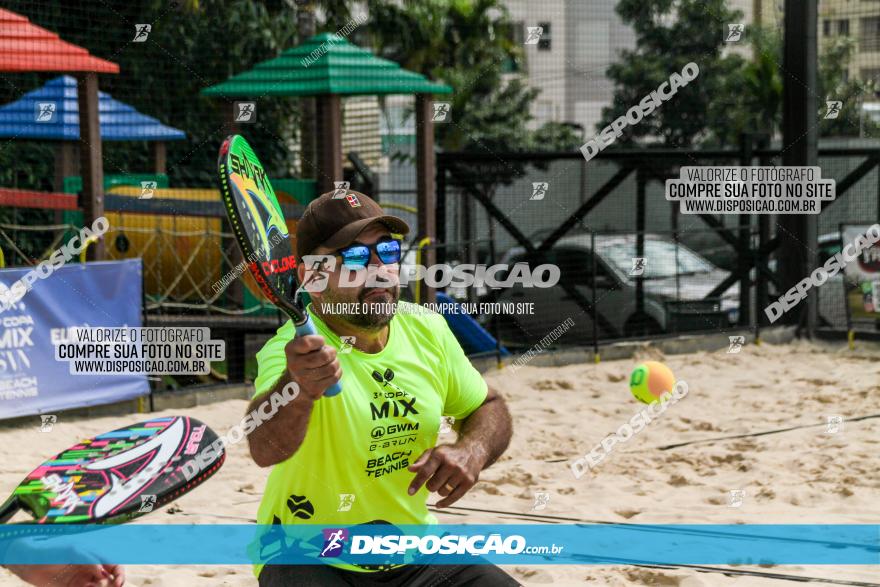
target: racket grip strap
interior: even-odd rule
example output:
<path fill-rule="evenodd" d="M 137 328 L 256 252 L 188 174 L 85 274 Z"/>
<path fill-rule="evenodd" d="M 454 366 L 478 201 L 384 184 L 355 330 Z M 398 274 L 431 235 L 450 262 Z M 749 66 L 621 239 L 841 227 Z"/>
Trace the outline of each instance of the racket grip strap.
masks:
<path fill-rule="evenodd" d="M 296 336 L 300 337 L 317 333 L 312 320 L 307 316 L 306 321 L 303 323 L 295 326 Z M 331 397 L 339 394 L 342 390 L 340 382 L 335 383 L 325 391 L 324 396 Z"/>

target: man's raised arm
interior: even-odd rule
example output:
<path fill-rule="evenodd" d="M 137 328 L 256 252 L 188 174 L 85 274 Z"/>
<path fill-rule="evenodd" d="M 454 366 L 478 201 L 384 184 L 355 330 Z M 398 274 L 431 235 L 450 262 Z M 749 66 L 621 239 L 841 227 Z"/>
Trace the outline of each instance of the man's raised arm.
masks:
<path fill-rule="evenodd" d="M 272 417 L 264 420 L 247 436 L 252 459 L 261 467 L 271 466 L 290 458 L 300 447 L 305 437 L 314 402 L 320 399 L 326 390 L 341 378 L 341 368 L 333 348 L 325 344 L 324 338 L 318 334 L 302 337 L 296 337 L 285 345 L 287 369 L 271 391 L 253 399 L 248 407 L 248 413 L 266 414 L 270 412 L 273 394 L 285 395 L 285 388 L 294 382 L 298 386 L 294 399 L 279 407 Z"/>

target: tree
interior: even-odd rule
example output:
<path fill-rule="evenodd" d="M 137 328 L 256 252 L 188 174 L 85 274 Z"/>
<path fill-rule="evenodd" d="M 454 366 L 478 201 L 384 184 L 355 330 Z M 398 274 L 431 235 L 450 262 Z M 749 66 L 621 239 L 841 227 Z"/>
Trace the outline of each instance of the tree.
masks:
<path fill-rule="evenodd" d="M 541 90 L 530 87 L 522 76 L 505 73 L 505 63 L 523 64 L 524 50 L 513 41 L 513 25 L 501 0 L 405 0 L 401 3 L 384 0 L 368 0 L 371 20 L 369 24 L 375 51 L 381 56 L 399 63 L 403 67 L 449 85 L 454 89 L 450 98 L 453 123 L 435 125 L 438 146 L 445 151 L 473 151 L 497 154 L 514 151 L 550 151 L 575 150 L 583 140 L 568 126 L 557 123 L 546 124 L 535 130 L 529 129 L 531 105 Z M 450 170 L 449 183 L 453 186 L 485 196 L 491 200 L 499 186 L 509 184 L 526 174 L 526 163 L 504 160 L 502 155 L 486 161 L 460 161 Z M 494 223 L 490 222 L 488 228 L 490 239 L 494 239 Z M 474 205 L 468 196 L 463 204 Z M 544 164 L 533 164 L 532 168 L 543 168 Z M 476 254 L 475 247 L 470 247 L 470 255 Z"/>
<path fill-rule="evenodd" d="M 658 137 L 666 145 L 732 146 L 738 144 L 741 133 L 766 133 L 775 138 L 781 130 L 783 87 L 783 41 L 780 31 L 748 26 L 744 38 L 751 46 L 752 59 L 745 59 L 736 54 L 724 55 L 721 34 L 726 23 L 741 21 L 741 14 L 724 9 L 722 0 L 674 2 L 670 0 L 620 0 L 616 11 L 637 33 L 637 50 L 625 52 L 620 61 L 609 68 L 608 75 L 617 85 L 613 105 L 604 111 L 599 130 L 624 113 L 689 60 L 696 61 L 701 71 L 699 77 L 634 127 L 628 127 L 619 142 L 632 143 L 638 138 Z M 826 43 L 820 54 L 816 95 L 820 136 L 859 136 L 860 130 L 869 136 L 878 132 L 878 125 L 870 119 L 860 119 L 861 104 L 865 96 L 874 96 L 874 82 L 850 78 L 847 74 L 856 49 L 852 37 L 838 37 Z M 833 100 L 844 103 L 837 118 L 825 119 L 826 101 Z"/>
<path fill-rule="evenodd" d="M 576 148 L 581 143 L 573 131 L 561 125 L 551 125 L 555 132 L 542 131 L 540 135 L 527 128 L 531 119 L 530 106 L 541 90 L 528 87 L 522 77 L 504 78 L 504 64 L 511 60 L 521 64 L 524 57 L 522 48 L 514 43 L 510 34 L 513 25 L 501 0 L 405 0 L 401 3 L 384 0 L 369 0 L 370 21 L 368 27 L 372 35 L 373 48 L 381 56 L 399 63 L 403 67 L 452 86 L 455 90 L 450 98 L 453 124 L 436 125 L 436 133 L 439 145 L 449 151 L 471 150 L 495 152 L 538 149 L 559 150 Z"/>
<path fill-rule="evenodd" d="M 849 77 L 848 72 L 856 47 L 855 40 L 850 36 L 836 38 L 824 48 L 820 59 L 818 75 L 819 79 L 818 102 L 820 121 L 819 134 L 824 137 L 839 136 L 869 136 L 876 137 L 880 132 L 880 125 L 870 118 L 861 116 L 862 105 L 866 96 L 872 98 L 876 96 L 877 89 L 874 80 L 862 80 L 857 77 Z M 825 118 L 827 111 L 827 101 L 842 101 L 842 107 L 836 118 Z"/>
<path fill-rule="evenodd" d="M 776 135 L 781 126 L 781 112 L 783 85 L 780 69 L 782 58 L 782 43 L 779 31 L 750 26 L 746 33 L 754 57 L 721 81 L 723 90 L 710 106 L 710 119 L 716 123 L 708 130 L 707 143 L 729 146 L 738 144 L 741 133 L 765 133 L 772 137 Z"/>
<path fill-rule="evenodd" d="M 504 73 L 505 63 L 522 64 L 524 57 L 522 47 L 515 44 L 511 33 L 513 25 L 501 0 L 404 0 L 401 4 L 384 0 L 369 0 L 373 46 L 379 55 L 399 63 L 405 68 L 450 85 L 454 89 L 450 98 L 453 123 L 435 125 L 438 146 L 445 151 L 472 151 L 498 154 L 514 151 L 550 151 L 575 150 L 583 141 L 569 126 L 557 123 L 546 124 L 535 130 L 529 129 L 531 104 L 540 93 L 539 89 L 529 87 L 523 77 Z M 499 186 L 509 184 L 526 174 L 526 163 L 506 160 L 501 156 L 485 161 L 458 162 L 450 171 L 449 181 L 451 185 L 493 198 Z M 543 168 L 544 164 L 532 164 L 531 168 Z"/>
<path fill-rule="evenodd" d="M 624 22 L 633 28 L 637 39 L 635 49 L 623 51 L 620 61 L 610 66 L 606 73 L 616 86 L 612 104 L 604 109 L 602 118 L 597 127 L 598 132 L 626 112 L 690 62 L 696 62 L 700 71 L 699 76 L 638 123 L 627 127 L 617 143 L 631 143 L 640 138 L 654 137 L 665 145 L 690 146 L 705 139 L 713 126 L 725 123 L 717 118 L 711 104 L 724 95 L 728 79 L 742 68 L 744 61 L 737 55 L 723 55 L 723 35 L 727 23 L 741 22 L 741 13 L 727 8 L 727 0 L 620 0 L 615 9 Z"/>
<path fill-rule="evenodd" d="M 715 131 L 718 141 L 723 144 L 735 144 L 740 132 L 762 132 L 774 137 L 781 133 L 783 88 L 782 68 L 782 39 L 779 32 L 756 27 L 748 32 L 755 57 L 745 65 L 742 70 L 727 80 L 728 90 L 724 93 L 727 98 L 716 103 L 717 116 L 727 113 L 727 124 L 718 126 Z M 855 40 L 845 35 L 829 40 L 822 49 L 819 56 L 818 85 L 816 90 L 818 128 L 820 137 L 875 136 L 880 128 L 871 118 L 860 118 L 861 107 L 866 96 L 874 97 L 876 91 L 874 81 L 849 77 L 848 73 L 855 51 Z M 842 107 L 836 118 L 825 118 L 828 101 L 841 101 Z"/>

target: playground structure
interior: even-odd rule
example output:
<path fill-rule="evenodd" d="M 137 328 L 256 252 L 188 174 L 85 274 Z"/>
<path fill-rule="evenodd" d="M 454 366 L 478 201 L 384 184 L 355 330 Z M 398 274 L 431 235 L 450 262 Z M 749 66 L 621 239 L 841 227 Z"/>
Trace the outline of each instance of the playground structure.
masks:
<path fill-rule="evenodd" d="M 0 16 L 0 72 L 58 71 L 70 74 L 55 78 L 0 108 L 0 135 L 13 140 L 57 141 L 53 192 L 0 186 L 0 206 L 22 212 L 0 227 L 0 248 L 4 265 L 31 265 L 45 258 L 80 227 L 106 215 L 111 227 L 103 239 L 88 246 L 85 257 L 90 260 L 142 257 L 144 264 L 144 317 L 146 325 L 209 325 L 226 341 L 232 357 L 227 368 L 230 381 L 243 379 L 245 335 L 273 332 L 282 318 L 263 298 L 247 273 L 230 282 L 222 280 L 242 262 L 228 229 L 217 189 L 213 186 L 179 188 L 171 185 L 165 141 L 186 139 L 185 130 L 174 129 L 98 90 L 98 73 L 120 73 L 120 65 L 96 58 L 20 15 L 2 9 Z M 292 234 L 305 203 L 345 178 L 342 145 L 342 101 L 343 97 L 400 94 L 416 94 L 418 199 L 416 237 L 421 239 L 434 237 L 434 211 L 432 98 L 453 90 L 329 34 L 319 34 L 246 72 L 204 89 L 204 94 L 225 103 L 223 124 L 216 132 L 216 141 L 202 140 L 196 147 L 211 150 L 228 132 L 247 132 L 247 127 L 231 120 L 232 99 L 316 96 L 319 114 L 318 159 L 315 178 L 272 178 Z M 151 145 L 152 169 L 142 173 L 103 174 L 102 140 L 148 141 Z M 346 154 L 357 180 L 376 196 L 374 175 L 355 152 Z M 27 221 L 27 210 L 54 211 L 53 223 Z M 54 104 L 48 122 L 33 118 L 47 103 Z M 307 64 L 305 58 L 319 50 L 325 53 Z M 17 244 L 18 236 L 31 234 L 26 246 Z M 434 292 L 425 289 L 423 299 L 431 300 Z"/>
<path fill-rule="evenodd" d="M 54 190 L 74 193 L 80 191 L 82 182 L 78 175 L 76 160 L 77 143 L 80 139 L 79 109 L 77 99 L 77 82 L 72 76 L 64 75 L 51 80 L 38 89 L 28 92 L 18 100 L 0 107 L 0 138 L 57 142 Z M 167 184 L 167 158 L 166 141 L 184 140 L 187 136 L 183 131 L 163 124 L 159 120 L 143 114 L 103 92 L 98 92 L 100 137 L 105 141 L 149 141 L 154 165 L 153 174 L 160 176 Z"/>
<path fill-rule="evenodd" d="M 77 95 L 79 119 L 79 137 L 84 146 L 80 151 L 82 183 L 82 205 L 85 217 L 90 222 L 103 215 L 103 170 L 102 147 L 99 120 L 98 74 L 119 74 L 119 66 L 115 63 L 95 57 L 84 49 L 63 41 L 56 34 L 33 24 L 25 17 L 4 9 L 0 9 L 0 73 L 47 72 L 58 72 L 73 73 L 77 81 Z M 104 243 L 99 241 L 89 251 L 89 259 L 103 259 Z"/>

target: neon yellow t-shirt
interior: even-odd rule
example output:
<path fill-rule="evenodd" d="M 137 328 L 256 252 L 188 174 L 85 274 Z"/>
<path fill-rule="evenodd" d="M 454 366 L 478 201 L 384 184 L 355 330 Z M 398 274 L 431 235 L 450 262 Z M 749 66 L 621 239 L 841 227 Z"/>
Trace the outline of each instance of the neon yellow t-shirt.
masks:
<path fill-rule="evenodd" d="M 294 456 L 272 468 L 258 513 L 258 524 L 309 524 L 333 526 L 371 523 L 379 520 L 395 524 L 434 524 L 438 521 L 427 509 L 428 490 L 423 486 L 414 496 L 408 496 L 408 487 L 415 475 L 406 468 L 436 444 L 442 415 L 462 420 L 484 403 L 488 388 L 480 373 L 473 367 L 441 315 L 401 301 L 397 313 L 391 321 L 388 342 L 380 353 L 370 354 L 342 345 L 341 339 L 308 308 L 317 330 L 336 351 L 342 370 L 342 394 L 322 398 L 315 403 L 304 441 Z M 257 354 L 258 366 L 254 398 L 271 391 L 286 369 L 285 346 L 296 334 L 292 322 L 287 321 Z M 353 570 L 364 570 L 344 564 L 336 565 Z M 317 559 L 315 564 L 331 560 Z"/>

